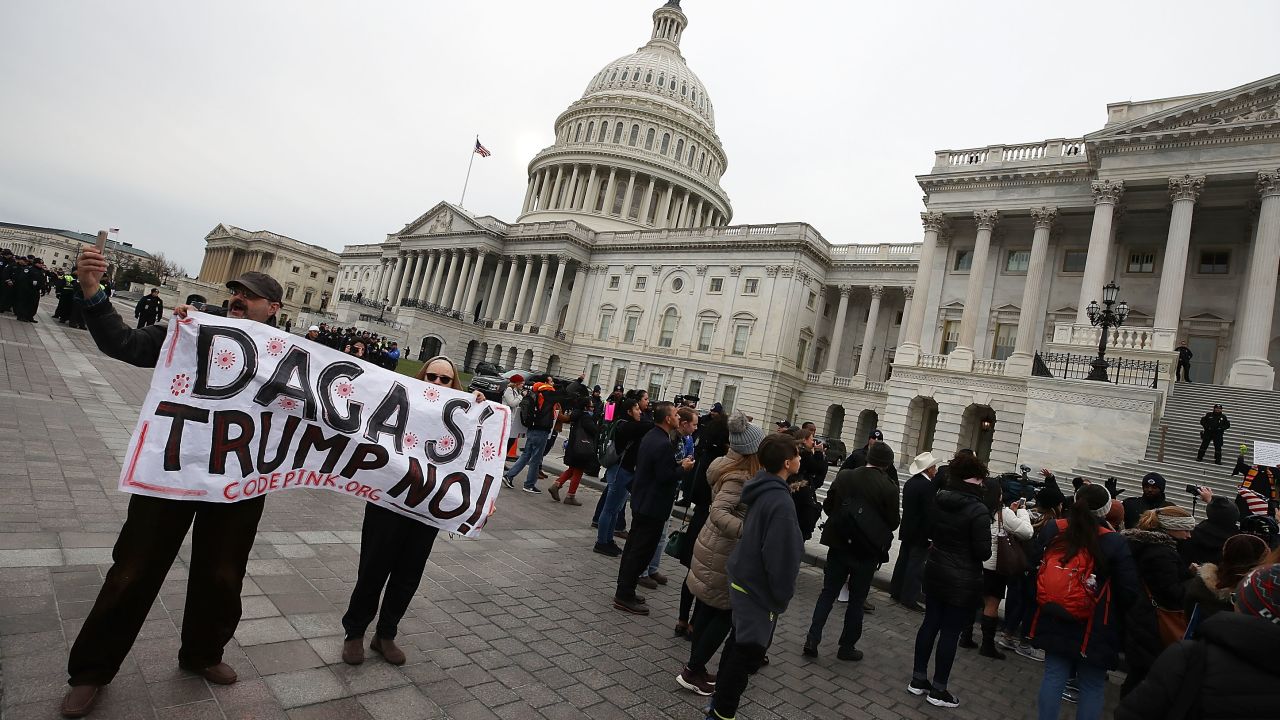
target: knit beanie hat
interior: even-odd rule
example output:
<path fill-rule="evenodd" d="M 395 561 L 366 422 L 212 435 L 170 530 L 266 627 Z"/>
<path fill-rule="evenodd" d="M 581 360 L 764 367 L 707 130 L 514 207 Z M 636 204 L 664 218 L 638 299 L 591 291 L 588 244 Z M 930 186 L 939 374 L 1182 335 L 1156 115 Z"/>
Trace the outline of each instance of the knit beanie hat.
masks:
<path fill-rule="evenodd" d="M 1145 475 L 1142 480 L 1142 485 L 1144 489 L 1148 486 L 1153 486 L 1157 487 L 1162 491 L 1164 491 L 1166 486 L 1166 482 L 1164 477 L 1158 473 L 1152 472 Z"/>
<path fill-rule="evenodd" d="M 881 468 L 887 468 L 893 465 L 895 455 L 891 448 L 884 442 L 878 442 L 870 446 L 867 453 L 867 461 L 869 465 Z"/>
<path fill-rule="evenodd" d="M 1239 510 L 1234 502 L 1225 497 L 1215 495 L 1206 506 L 1205 516 L 1207 521 L 1216 526 L 1234 529 L 1239 521 Z"/>
<path fill-rule="evenodd" d="M 1246 576 L 1237 587 L 1235 603 L 1238 612 L 1259 617 L 1275 624 L 1280 624 L 1280 563 L 1256 568 Z"/>
<path fill-rule="evenodd" d="M 1056 508 L 1064 503 L 1066 499 L 1064 495 L 1056 485 L 1049 485 L 1047 484 L 1037 492 L 1035 498 L 1037 506 L 1047 509 Z"/>
<path fill-rule="evenodd" d="M 1240 579 L 1256 566 L 1269 549 L 1265 541 L 1256 535 L 1244 534 L 1232 535 L 1224 544 L 1221 561 L 1218 566 L 1218 584 L 1222 587 L 1233 587 Z"/>
<path fill-rule="evenodd" d="M 727 425 L 729 432 L 729 448 L 741 455 L 751 455 L 757 452 L 761 443 L 765 436 L 763 429 L 752 424 L 748 418 L 740 411 L 736 411 L 727 421 Z"/>

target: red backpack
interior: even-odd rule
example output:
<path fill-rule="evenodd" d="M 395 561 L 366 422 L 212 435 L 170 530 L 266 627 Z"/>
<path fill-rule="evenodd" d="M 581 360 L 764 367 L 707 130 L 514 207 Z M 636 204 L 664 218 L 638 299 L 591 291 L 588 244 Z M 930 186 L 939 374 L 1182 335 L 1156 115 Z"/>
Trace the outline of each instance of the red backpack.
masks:
<path fill-rule="evenodd" d="M 1094 558 L 1087 552 L 1079 551 L 1070 560 L 1066 559 L 1066 549 L 1062 543 L 1051 543 L 1046 550 L 1038 571 L 1036 593 L 1038 608 L 1032 626 L 1030 635 L 1033 639 L 1040 614 L 1048 607 L 1058 616 L 1064 615 L 1086 624 L 1081 654 L 1085 654 L 1092 629 L 1096 607 L 1100 602 L 1109 604 L 1110 594 L 1110 579 L 1096 588 L 1097 579 L 1094 573 Z M 1056 523 L 1059 534 L 1067 528 L 1067 521 L 1059 519 Z M 1109 528 L 1099 527 L 1099 536 L 1114 532 Z M 1108 621 L 1109 607 L 1104 606 L 1104 624 Z"/>

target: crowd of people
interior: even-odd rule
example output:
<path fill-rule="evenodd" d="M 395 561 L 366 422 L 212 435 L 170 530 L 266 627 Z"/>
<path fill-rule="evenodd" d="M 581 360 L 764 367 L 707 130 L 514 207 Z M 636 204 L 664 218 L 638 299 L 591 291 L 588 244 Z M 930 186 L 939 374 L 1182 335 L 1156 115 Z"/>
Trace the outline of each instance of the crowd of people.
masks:
<path fill-rule="evenodd" d="M 352 327 L 343 328 L 322 323 L 318 325 L 311 325 L 304 334 L 306 338 L 388 370 L 396 370 L 402 355 L 397 342 L 373 332 Z"/>

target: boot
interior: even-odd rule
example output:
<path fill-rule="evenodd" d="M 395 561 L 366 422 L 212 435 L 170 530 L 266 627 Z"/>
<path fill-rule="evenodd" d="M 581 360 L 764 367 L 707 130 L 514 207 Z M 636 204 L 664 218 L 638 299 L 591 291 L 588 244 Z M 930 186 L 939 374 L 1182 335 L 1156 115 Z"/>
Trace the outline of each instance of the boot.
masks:
<path fill-rule="evenodd" d="M 580 506 L 583 504 L 577 500 L 574 494 L 568 494 L 563 501 L 563 505 L 576 506 Z"/>
<path fill-rule="evenodd" d="M 559 492 L 560 486 L 558 483 L 552 483 L 548 488 L 548 492 L 551 497 L 553 502 L 560 502 L 560 496 Z"/>
<path fill-rule="evenodd" d="M 966 649 L 974 649 L 978 648 L 978 644 L 974 641 L 973 625 L 969 624 L 962 632 L 959 640 L 958 647 Z"/>
<path fill-rule="evenodd" d="M 985 657 L 1001 660 L 1006 659 L 1006 655 L 998 649 L 995 644 L 995 637 L 999 619 L 998 617 L 988 617 L 984 615 L 981 619 L 982 642 L 979 654 Z"/>

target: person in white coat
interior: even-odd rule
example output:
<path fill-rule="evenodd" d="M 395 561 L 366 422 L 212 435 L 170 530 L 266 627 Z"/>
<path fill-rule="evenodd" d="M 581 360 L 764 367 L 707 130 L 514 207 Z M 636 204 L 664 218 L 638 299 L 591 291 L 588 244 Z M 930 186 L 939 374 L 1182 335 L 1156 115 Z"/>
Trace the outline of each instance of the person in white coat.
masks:
<path fill-rule="evenodd" d="M 1029 540 L 1034 533 L 1030 515 L 1022 500 L 1018 500 L 1007 506 L 1003 506 L 994 514 L 990 528 L 992 548 L 991 556 L 983 563 L 984 603 L 981 621 L 982 639 L 979 655 L 1002 660 L 1007 656 L 997 648 L 995 641 L 999 620 L 999 606 L 1004 597 L 1009 577 L 997 572 L 997 544 L 999 536 L 1010 536 L 1019 542 Z"/>
<path fill-rule="evenodd" d="M 524 386 L 524 377 L 518 374 L 513 374 L 509 379 L 509 385 L 504 391 L 502 397 L 502 403 L 511 409 L 511 427 L 509 435 L 507 454 L 508 459 L 515 459 L 519 451 L 519 438 L 525 434 L 526 429 L 520 419 L 519 407 L 527 392 Z"/>

